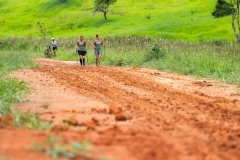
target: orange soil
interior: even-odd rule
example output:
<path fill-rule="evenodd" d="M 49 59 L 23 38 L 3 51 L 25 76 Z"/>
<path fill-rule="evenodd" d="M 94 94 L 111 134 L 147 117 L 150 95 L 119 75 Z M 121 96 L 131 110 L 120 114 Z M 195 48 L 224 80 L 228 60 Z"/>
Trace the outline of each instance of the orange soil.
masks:
<path fill-rule="evenodd" d="M 37 131 L 26 129 L 18 129 L 14 128 L 9 125 L 2 125 L 0 119 L 0 158 L 13 159 L 51 159 L 50 157 L 37 151 L 33 147 L 34 143 L 41 142 L 46 142 L 48 134 L 56 135 L 61 138 L 64 143 L 75 141 L 87 140 L 93 145 L 97 152 L 94 153 L 93 157 L 108 157 L 117 160 L 158 160 L 162 159 L 171 160 L 181 159 L 214 160 L 240 159 L 240 98 L 238 95 L 236 86 L 224 84 L 216 81 L 206 80 L 199 80 L 189 77 L 176 75 L 143 68 L 120 67 L 90 66 L 81 67 L 72 62 L 61 62 L 52 60 L 40 59 L 35 59 L 41 66 L 35 69 L 22 69 L 12 75 L 22 80 L 28 82 L 33 90 L 31 94 L 26 96 L 29 101 L 20 103 L 14 106 L 24 112 L 30 109 L 31 112 L 40 114 L 42 119 L 48 121 L 53 121 L 55 125 L 50 133 L 45 131 Z M 68 125 L 64 127 L 63 122 Z"/>

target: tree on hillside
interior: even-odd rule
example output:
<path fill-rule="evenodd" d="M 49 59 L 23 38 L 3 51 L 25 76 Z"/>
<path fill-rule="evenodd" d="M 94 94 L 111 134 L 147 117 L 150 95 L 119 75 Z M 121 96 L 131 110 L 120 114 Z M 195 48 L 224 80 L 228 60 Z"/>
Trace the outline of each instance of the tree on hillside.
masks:
<path fill-rule="evenodd" d="M 239 43 L 240 41 L 240 0 L 230 0 L 231 4 L 233 5 L 232 10 L 232 28 L 234 32 L 236 38 Z"/>
<path fill-rule="evenodd" d="M 223 17 L 226 16 L 231 15 L 232 11 L 232 6 L 233 8 L 232 4 L 229 4 L 231 3 L 224 1 L 226 0 L 218 0 L 215 7 L 214 12 L 213 10 L 212 14 L 214 17 L 215 18 Z"/>
<path fill-rule="evenodd" d="M 99 11 L 104 13 L 104 17 L 106 21 L 107 20 L 107 16 L 106 16 L 108 12 L 109 5 L 113 5 L 117 0 L 95 0 L 94 14 Z"/>

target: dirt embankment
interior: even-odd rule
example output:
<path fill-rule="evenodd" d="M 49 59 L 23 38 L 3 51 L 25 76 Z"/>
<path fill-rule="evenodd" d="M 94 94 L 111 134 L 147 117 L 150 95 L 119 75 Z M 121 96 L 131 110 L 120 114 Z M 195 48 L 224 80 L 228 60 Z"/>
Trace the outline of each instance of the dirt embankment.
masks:
<path fill-rule="evenodd" d="M 142 68 L 120 67 L 102 67 L 89 66 L 81 67 L 76 65 L 76 63 L 59 62 L 52 60 L 37 59 L 36 61 L 40 64 L 40 68 L 34 69 L 20 70 L 15 76 L 25 81 L 30 82 L 31 86 L 34 90 L 31 94 L 27 96 L 28 102 L 24 102 L 14 106 L 25 112 L 31 107 L 31 112 L 39 113 L 44 120 L 50 121 L 54 121 L 56 125 L 51 133 L 56 134 L 66 142 L 88 140 L 99 152 L 95 153 L 97 157 L 112 157 L 119 160 L 152 160 L 167 159 L 171 160 L 182 159 L 197 159 L 202 160 L 209 159 L 236 160 L 240 159 L 240 99 L 238 95 L 236 86 L 223 84 L 215 81 L 201 80 Z M 20 152 L 31 157 L 37 156 L 47 160 L 49 157 L 41 154 L 31 148 L 32 143 L 46 139 L 48 133 L 41 131 L 41 132 L 25 130 L 19 130 L 6 127 L 0 129 L 0 154 L 8 158 L 17 158 L 21 157 Z M 18 143 L 12 142 L 16 135 L 22 138 L 14 141 Z M 68 123 L 68 128 L 62 127 L 62 123 Z"/>

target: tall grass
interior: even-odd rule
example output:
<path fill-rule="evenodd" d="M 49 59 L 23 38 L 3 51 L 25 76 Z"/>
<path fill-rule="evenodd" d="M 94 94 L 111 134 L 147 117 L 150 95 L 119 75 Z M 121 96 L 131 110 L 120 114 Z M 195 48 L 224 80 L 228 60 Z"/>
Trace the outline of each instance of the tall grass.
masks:
<path fill-rule="evenodd" d="M 11 104 L 18 102 L 25 101 L 24 96 L 29 90 L 28 85 L 24 82 L 8 76 L 9 73 L 20 68 L 22 68 L 33 67 L 37 65 L 30 59 L 30 53 L 26 51 L 19 51 L 22 47 L 19 47 L 18 52 L 10 51 L 4 51 L 7 49 L 0 48 L 1 52 L 0 57 L 0 76 L 1 74 L 0 81 L 0 116 L 3 116 L 3 120 L 5 115 L 12 115 L 14 124 L 19 127 L 23 126 L 27 126 L 29 128 L 40 129 L 47 128 L 51 125 L 50 124 L 41 122 L 39 118 L 37 116 L 26 113 L 24 114 L 20 113 L 15 109 L 11 108 Z M 8 45 L 7 48 L 9 48 Z"/>
<path fill-rule="evenodd" d="M 18 81 L 16 79 L 7 77 L 7 74 L 19 68 L 30 67 L 34 66 L 35 65 L 30 59 L 26 58 L 25 52 L 19 53 L 14 53 L 5 51 L 1 51 L 0 60 L 0 76 L 1 74 L 0 81 L 0 116 L 11 112 L 11 110 L 8 106 L 12 103 L 16 102 L 21 101 L 22 96 L 27 90 L 27 86 L 24 82 Z"/>
<path fill-rule="evenodd" d="M 20 82 L 15 79 L 8 79 L 0 78 L 0 89 L 1 87 L 0 96 L 0 115 L 8 114 L 11 113 L 11 109 L 7 106 L 9 106 L 9 104 L 16 102 L 20 102 L 23 94 L 26 90 L 26 84 L 22 82 Z"/>

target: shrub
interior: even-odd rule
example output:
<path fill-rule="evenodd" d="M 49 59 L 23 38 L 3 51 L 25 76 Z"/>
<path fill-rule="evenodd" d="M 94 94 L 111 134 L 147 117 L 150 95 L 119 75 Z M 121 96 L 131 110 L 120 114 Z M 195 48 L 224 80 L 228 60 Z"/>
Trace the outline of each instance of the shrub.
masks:
<path fill-rule="evenodd" d="M 165 52 L 158 43 L 154 43 L 151 45 L 150 46 L 146 54 L 146 59 L 147 61 L 151 60 L 158 59 L 162 58 L 165 54 Z"/>

